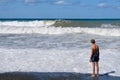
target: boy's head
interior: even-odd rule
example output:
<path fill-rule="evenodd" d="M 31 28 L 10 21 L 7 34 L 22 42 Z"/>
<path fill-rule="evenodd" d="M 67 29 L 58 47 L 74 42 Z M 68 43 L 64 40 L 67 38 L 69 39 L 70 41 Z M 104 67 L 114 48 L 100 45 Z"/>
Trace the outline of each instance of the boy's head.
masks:
<path fill-rule="evenodd" d="M 91 39 L 91 43 L 93 43 L 94 45 L 95 41 L 94 39 L 93 39 Z"/>

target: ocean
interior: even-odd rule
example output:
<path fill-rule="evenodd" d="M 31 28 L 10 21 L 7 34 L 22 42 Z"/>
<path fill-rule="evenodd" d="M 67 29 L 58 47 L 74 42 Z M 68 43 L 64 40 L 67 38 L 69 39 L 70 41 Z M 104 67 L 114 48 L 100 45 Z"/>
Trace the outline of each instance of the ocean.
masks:
<path fill-rule="evenodd" d="M 17 34 L 26 33 L 31 34 L 31 33 L 35 34 L 33 33 L 46 34 L 64 34 L 69 33 L 67 34 L 71 33 L 73 34 L 74 33 L 85 33 L 98 35 L 109 36 L 120 36 L 120 29 L 119 31 L 120 25 L 120 20 L 118 19 L 1 19 L 0 22 L 0 33 L 8 33 L 15 34 L 13 33 Z"/>
<path fill-rule="evenodd" d="M 109 74 L 112 76 L 120 76 L 120 60 L 119 62 L 120 54 L 120 19 L 0 19 L 0 68 L 0 73 L 11 72 L 66 72 L 87 73 L 91 73 L 91 65 L 89 62 L 89 58 L 91 50 L 91 45 L 90 41 L 91 39 L 95 39 L 100 48 L 100 74 L 103 74 L 111 71 L 115 71 L 114 75 L 113 73 Z"/>

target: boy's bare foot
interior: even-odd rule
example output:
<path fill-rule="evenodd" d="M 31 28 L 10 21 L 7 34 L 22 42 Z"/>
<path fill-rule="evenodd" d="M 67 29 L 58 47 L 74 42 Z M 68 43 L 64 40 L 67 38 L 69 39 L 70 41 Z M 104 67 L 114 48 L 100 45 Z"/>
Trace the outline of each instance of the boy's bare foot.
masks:
<path fill-rule="evenodd" d="M 96 74 L 96 77 L 99 77 L 99 74 Z"/>
<path fill-rule="evenodd" d="M 91 77 L 95 77 L 94 73 L 93 75 L 92 73 Z"/>

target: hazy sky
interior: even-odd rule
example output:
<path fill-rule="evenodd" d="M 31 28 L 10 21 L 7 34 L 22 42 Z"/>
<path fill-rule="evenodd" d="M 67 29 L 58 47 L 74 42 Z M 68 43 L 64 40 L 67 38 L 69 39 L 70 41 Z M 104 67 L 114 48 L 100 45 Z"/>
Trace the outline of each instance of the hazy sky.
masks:
<path fill-rule="evenodd" d="M 0 0 L 0 18 L 120 18 L 120 0 Z"/>

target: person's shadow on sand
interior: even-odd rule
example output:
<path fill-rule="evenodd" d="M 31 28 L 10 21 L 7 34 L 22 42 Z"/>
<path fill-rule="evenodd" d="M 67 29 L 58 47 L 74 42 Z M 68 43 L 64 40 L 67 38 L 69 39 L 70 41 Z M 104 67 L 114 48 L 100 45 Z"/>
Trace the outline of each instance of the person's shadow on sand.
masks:
<path fill-rule="evenodd" d="M 100 74 L 99 78 L 91 78 L 91 74 L 87 73 L 85 74 L 81 73 L 67 72 L 13 72 L 1 73 L 0 76 L 0 80 L 120 80 L 120 77 L 115 76 L 111 76 L 108 74 L 115 73 L 115 71 L 112 71 L 104 74 Z"/>

